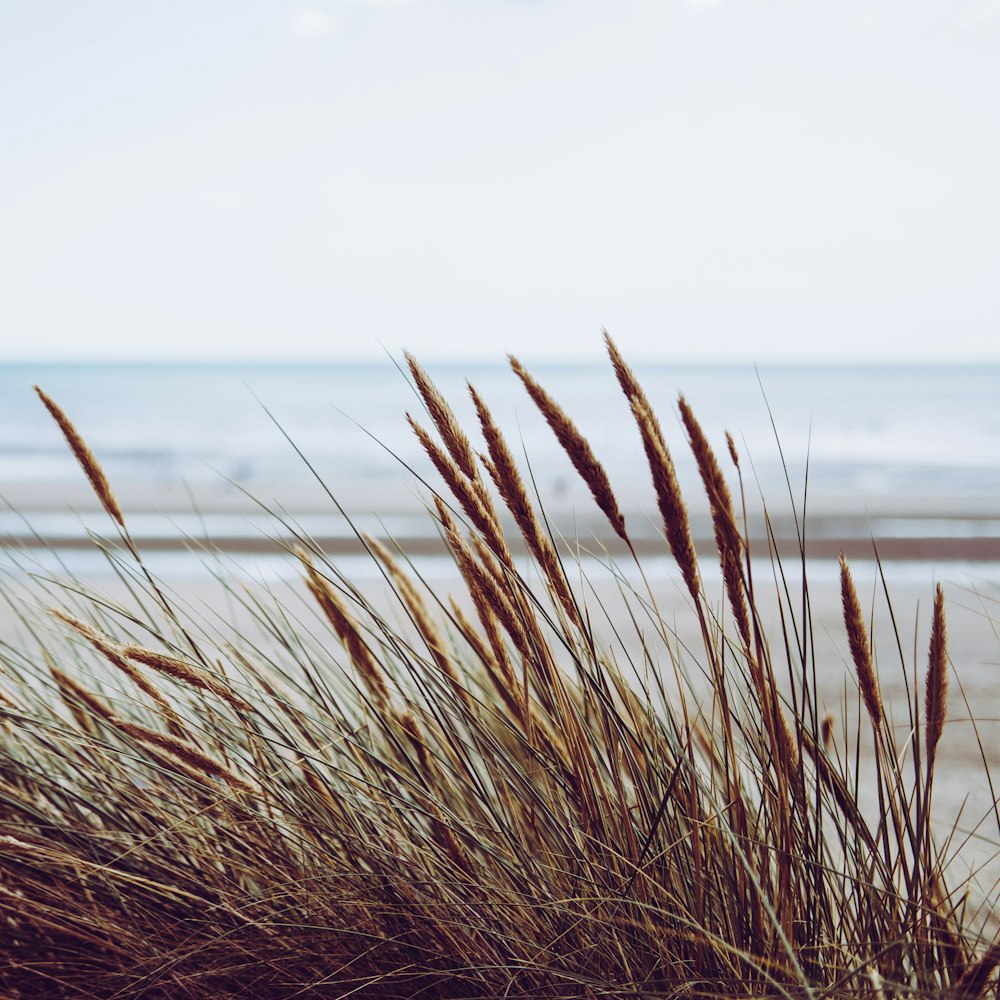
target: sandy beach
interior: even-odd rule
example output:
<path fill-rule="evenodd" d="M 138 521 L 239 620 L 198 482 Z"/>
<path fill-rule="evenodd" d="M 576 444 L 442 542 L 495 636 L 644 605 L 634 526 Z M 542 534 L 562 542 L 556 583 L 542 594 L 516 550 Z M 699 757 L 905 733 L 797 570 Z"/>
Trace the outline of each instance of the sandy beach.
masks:
<path fill-rule="evenodd" d="M 949 778 L 936 789 L 941 830 L 955 824 L 970 840 L 960 863 L 967 867 L 988 863 L 983 879 L 1000 877 L 993 857 L 1000 845 L 1000 830 L 983 764 L 1000 766 L 1000 706 L 997 683 L 1000 660 L 1000 538 L 990 534 L 989 510 L 959 503 L 945 510 L 910 502 L 903 518 L 878 508 L 869 520 L 847 518 L 829 509 L 812 514 L 807 522 L 809 605 L 814 637 L 808 677 L 846 746 L 855 746 L 860 707 L 844 635 L 837 555 L 847 552 L 866 613 L 871 615 L 875 652 L 885 699 L 901 740 L 908 730 L 907 682 L 919 689 L 924 668 L 934 583 L 945 584 L 952 674 L 949 716 L 938 767 Z M 401 547 L 438 600 L 451 593 L 467 605 L 456 570 L 422 510 L 422 500 L 411 490 L 375 496 L 350 496 L 353 515 L 346 520 L 320 492 L 302 496 L 295 510 L 282 514 L 284 524 L 264 515 L 249 497 L 201 493 L 197 518 L 176 496 L 128 494 L 122 502 L 148 566 L 183 610 L 212 633 L 224 622 L 236 634 L 251 635 L 256 627 L 244 610 L 234 608 L 214 574 L 247 588 L 266 602 L 279 598 L 324 634 L 287 550 L 296 533 L 314 540 L 375 607 L 405 630 L 405 616 L 353 528 L 357 526 Z M 27 614 L 45 617 L 40 607 L 53 601 L 28 576 L 57 581 L 70 572 L 113 601 L 127 601 L 122 585 L 81 528 L 81 523 L 112 540 L 112 525 L 83 487 L 60 496 L 24 490 L 9 500 L 28 508 L 25 520 L 5 538 L 7 594 L 22 594 Z M 593 517 L 572 519 L 570 510 L 554 511 L 553 532 L 581 540 L 577 591 L 596 622 L 604 615 L 623 622 L 619 580 L 643 593 L 644 583 L 621 544 Z M 658 607 L 676 631 L 675 651 L 698 648 L 699 638 L 689 601 L 650 511 L 632 511 L 637 549 Z M 757 603 L 775 649 L 783 649 L 781 612 L 762 522 L 750 534 L 756 569 Z M 801 576 L 794 519 L 775 517 L 771 526 L 787 580 L 795 617 L 802 621 Z M 721 585 L 707 518 L 695 516 L 694 527 L 705 583 L 723 617 Z M 12 646 L 28 641 L 17 613 L 18 597 L 0 610 L 0 637 Z M 891 523 L 896 534 L 876 539 L 899 636 L 893 628 L 866 525 Z M 633 630 L 613 637 L 608 627 L 604 639 L 617 658 L 634 654 L 641 640 Z M 670 673 L 670 655 L 660 643 L 657 652 L 663 672 Z M 934 523 L 937 536 L 919 537 L 919 527 Z M 969 537 L 977 516 L 982 519 L 983 533 Z M 686 667 L 697 677 L 698 657 L 690 657 Z M 173 513 L 156 507 L 156 501 L 176 503 Z M 792 690 L 787 671 L 779 677 L 786 692 Z M 788 597 L 781 599 L 787 623 Z"/>

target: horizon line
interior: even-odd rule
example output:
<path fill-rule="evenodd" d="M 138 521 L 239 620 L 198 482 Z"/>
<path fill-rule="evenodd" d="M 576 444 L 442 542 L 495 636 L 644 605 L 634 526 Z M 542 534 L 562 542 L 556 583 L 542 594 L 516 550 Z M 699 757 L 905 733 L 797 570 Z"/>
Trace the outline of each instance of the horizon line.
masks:
<path fill-rule="evenodd" d="M 405 363 L 401 350 L 399 355 L 339 357 L 318 355 L 295 357 L 240 357 L 235 355 L 189 356 L 156 356 L 58 357 L 0 357 L 0 367 L 58 366 L 69 367 L 226 367 L 237 366 L 257 368 L 271 367 L 286 368 L 309 366 L 336 367 L 372 367 Z M 865 357 L 815 357 L 788 355 L 768 355 L 755 358 L 666 357 L 635 354 L 629 357 L 630 364 L 658 367 L 677 367 L 752 368 L 756 366 L 782 367 L 879 368 L 966 367 L 974 365 L 1000 366 L 1000 355 L 971 355 L 959 358 L 934 356 L 900 359 L 887 356 Z M 429 354 L 415 354 L 421 364 L 437 367 L 507 368 L 507 355 L 494 358 Z M 521 354 L 519 359 L 536 366 L 585 369 L 606 366 L 607 357 L 600 354 L 569 359 L 549 355 L 535 356 Z"/>

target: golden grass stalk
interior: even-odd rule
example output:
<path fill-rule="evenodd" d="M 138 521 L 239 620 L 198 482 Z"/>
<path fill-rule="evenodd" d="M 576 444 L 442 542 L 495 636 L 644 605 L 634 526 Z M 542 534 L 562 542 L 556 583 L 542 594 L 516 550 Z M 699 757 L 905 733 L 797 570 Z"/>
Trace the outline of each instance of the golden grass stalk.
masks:
<path fill-rule="evenodd" d="M 411 354 L 407 352 L 404 355 L 418 390 L 436 427 L 449 453 L 463 475 L 471 481 L 479 478 L 474 452 L 467 436 L 457 420 L 450 406 L 425 371 Z"/>
<path fill-rule="evenodd" d="M 657 417 L 645 393 L 608 333 L 604 331 L 604 340 L 619 384 L 628 401 L 641 436 L 669 546 L 693 599 L 697 602 L 700 588 L 696 555 L 690 529 L 687 510 L 677 478 L 675 466 Z"/>
<path fill-rule="evenodd" d="M 573 623 L 579 623 L 579 615 L 555 549 L 548 535 L 544 532 L 529 498 L 519 471 L 503 435 L 497 426 L 487 406 L 471 383 L 469 389 L 489 452 L 490 462 L 487 467 L 501 497 L 513 516 L 529 550 L 535 558 L 564 611 Z"/>
<path fill-rule="evenodd" d="M 120 655 L 150 667 L 155 670 L 191 686 L 211 693 L 239 712 L 248 713 L 253 711 L 252 706 L 234 692 L 230 687 L 203 670 L 178 657 L 172 656 L 134 644 L 126 644 L 117 648 Z"/>
<path fill-rule="evenodd" d="M 852 575 L 845 556 L 842 551 L 840 559 L 841 593 L 844 622 L 851 656 L 855 666 L 861 695 L 873 727 L 877 732 L 881 727 L 885 718 L 879 682 L 873 663 L 870 644 L 860 604 Z"/>
<path fill-rule="evenodd" d="M 320 607 L 346 651 L 353 665 L 369 691 L 379 711 L 388 712 L 391 696 L 385 673 L 373 655 L 361 634 L 357 624 L 345 607 L 326 578 L 318 572 L 306 553 L 300 550 L 299 557 L 306 569 L 306 582 L 309 590 Z"/>
<path fill-rule="evenodd" d="M 170 726 L 178 730 L 184 729 L 173 707 L 161 692 L 120 652 L 115 642 L 75 616 L 58 608 L 50 608 L 49 613 L 68 626 L 85 639 L 109 662 L 122 672 L 145 694 L 151 699 Z"/>
<path fill-rule="evenodd" d="M 63 411 L 37 384 L 34 388 L 42 402 L 59 427 L 66 441 L 88 479 L 103 508 L 117 523 L 123 530 L 125 527 L 124 518 L 118 503 L 97 460 L 70 420 Z"/>
<path fill-rule="evenodd" d="M 925 738 L 928 772 L 932 772 L 938 744 L 942 735 L 947 709 L 948 681 L 947 666 L 947 637 L 943 590 L 940 583 L 936 585 L 925 685 Z"/>
<path fill-rule="evenodd" d="M 513 566 L 513 558 L 508 547 L 491 500 L 481 479 L 477 476 L 473 479 L 468 478 L 450 456 L 440 449 L 427 431 L 408 414 L 407 421 L 428 456 L 466 516 L 505 565 Z"/>
<path fill-rule="evenodd" d="M 749 652 L 751 645 L 749 613 L 747 608 L 741 558 L 743 546 L 729 489 L 714 452 L 693 412 L 682 395 L 679 399 L 679 410 L 709 503 L 716 545 L 720 560 L 725 591 L 745 649 Z"/>
<path fill-rule="evenodd" d="M 472 704 L 470 697 L 456 670 L 448 649 L 447 641 L 435 622 L 426 604 L 414 584 L 383 544 L 367 533 L 364 537 L 365 542 L 385 568 L 397 593 L 402 600 L 420 635 L 426 644 L 433 660 L 448 680 L 452 689 L 467 708 L 471 710 Z"/>
<path fill-rule="evenodd" d="M 510 364 L 554 433 L 561 446 L 588 487 L 594 500 L 608 521 L 616 535 L 627 543 L 628 539 L 624 519 L 604 468 L 594 455 L 589 443 L 566 414 L 541 386 L 531 376 L 515 357 L 509 356 Z"/>
<path fill-rule="evenodd" d="M 691 596 L 697 602 L 699 598 L 700 584 L 696 552 L 691 534 L 687 510 L 677 478 L 674 463 L 664 444 L 654 416 L 640 397 L 631 398 L 631 408 L 641 435 L 668 544 Z"/>
<path fill-rule="evenodd" d="M 123 733 L 135 740 L 153 747 L 174 757 L 195 772 L 200 772 L 210 777 L 222 779 L 234 789 L 247 794 L 254 794 L 254 788 L 244 780 L 233 774 L 227 767 L 209 757 L 190 743 L 158 732 L 147 727 L 115 716 L 110 717 L 108 721 Z"/>

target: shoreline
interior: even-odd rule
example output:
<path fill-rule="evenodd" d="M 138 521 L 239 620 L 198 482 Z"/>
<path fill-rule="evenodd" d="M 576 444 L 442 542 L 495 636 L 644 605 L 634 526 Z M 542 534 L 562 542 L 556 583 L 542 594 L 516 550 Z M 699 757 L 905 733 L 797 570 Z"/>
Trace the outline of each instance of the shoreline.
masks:
<path fill-rule="evenodd" d="M 836 560 L 842 552 L 850 561 L 878 559 L 883 562 L 960 563 L 1000 564 L 1000 537 L 892 537 L 888 538 L 852 537 L 806 537 L 806 559 Z M 140 549 L 147 552 L 217 552 L 232 555 L 279 555 L 299 540 L 291 533 L 268 536 L 240 535 L 212 536 L 178 535 L 138 534 L 134 536 Z M 98 547 L 95 539 L 85 534 L 55 537 L 27 533 L 15 535 L 0 535 L 0 550 L 15 550 L 67 552 L 93 551 Z M 397 545 L 404 554 L 420 557 L 447 556 L 448 550 L 443 540 L 435 536 L 371 533 L 380 541 Z M 309 533 L 308 538 L 332 557 L 364 555 L 368 550 L 361 538 Z M 798 559 L 801 553 L 796 537 L 779 537 L 771 545 L 763 535 L 751 538 L 751 550 L 765 556 L 770 550 L 783 560 Z M 622 557 L 628 554 L 628 548 L 615 536 L 593 536 L 580 542 L 585 553 Z M 639 557 L 669 556 L 665 541 L 654 537 L 636 537 L 632 546 Z M 703 562 L 715 558 L 714 539 L 694 536 L 696 553 Z M 126 547 L 112 537 L 101 538 L 101 549 L 126 551 Z M 515 537 L 509 546 L 516 557 L 528 554 L 523 542 Z"/>

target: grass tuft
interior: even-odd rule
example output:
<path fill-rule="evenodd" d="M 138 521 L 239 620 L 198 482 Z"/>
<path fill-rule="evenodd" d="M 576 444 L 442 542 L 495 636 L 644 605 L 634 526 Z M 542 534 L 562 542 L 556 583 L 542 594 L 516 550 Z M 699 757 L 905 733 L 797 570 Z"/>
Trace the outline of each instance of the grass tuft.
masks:
<path fill-rule="evenodd" d="M 306 536 L 288 542 L 302 577 L 294 600 L 225 583 L 233 621 L 206 629 L 150 574 L 96 460 L 58 405 L 38 390 L 118 530 L 122 547 L 105 549 L 136 599 L 123 605 L 68 580 L 45 628 L 24 610 L 26 644 L 2 647 L 0 706 L 0 993 L 9 998 L 458 998 L 855 997 L 995 997 L 1000 949 L 991 901 L 970 901 L 932 814 L 934 767 L 947 713 L 948 663 L 943 590 L 935 590 L 924 698 L 914 697 L 902 729 L 884 701 L 861 606 L 845 559 L 840 567 L 846 646 L 866 712 L 853 745 L 816 694 L 807 580 L 796 594 L 775 551 L 755 564 L 746 523 L 739 454 L 726 436 L 737 479 L 732 490 L 708 439 L 683 396 L 678 414 L 704 486 L 721 573 L 721 594 L 705 584 L 667 438 L 639 382 L 608 336 L 612 369 L 636 422 L 662 520 L 663 550 L 672 554 L 699 642 L 687 643 L 659 610 L 607 474 L 573 421 L 515 358 L 510 363 L 624 547 L 628 565 L 603 557 L 622 600 L 604 606 L 579 554 L 587 540 L 557 538 L 483 397 L 470 387 L 485 450 L 480 454 L 423 367 L 406 357 L 432 428 L 409 422 L 440 478 L 427 510 L 455 564 L 456 594 L 426 584 L 403 554 L 377 538 L 363 539 L 394 600 L 393 612 L 351 580 Z M 779 597 L 780 631 L 766 629 L 756 588 L 770 575 Z"/>

